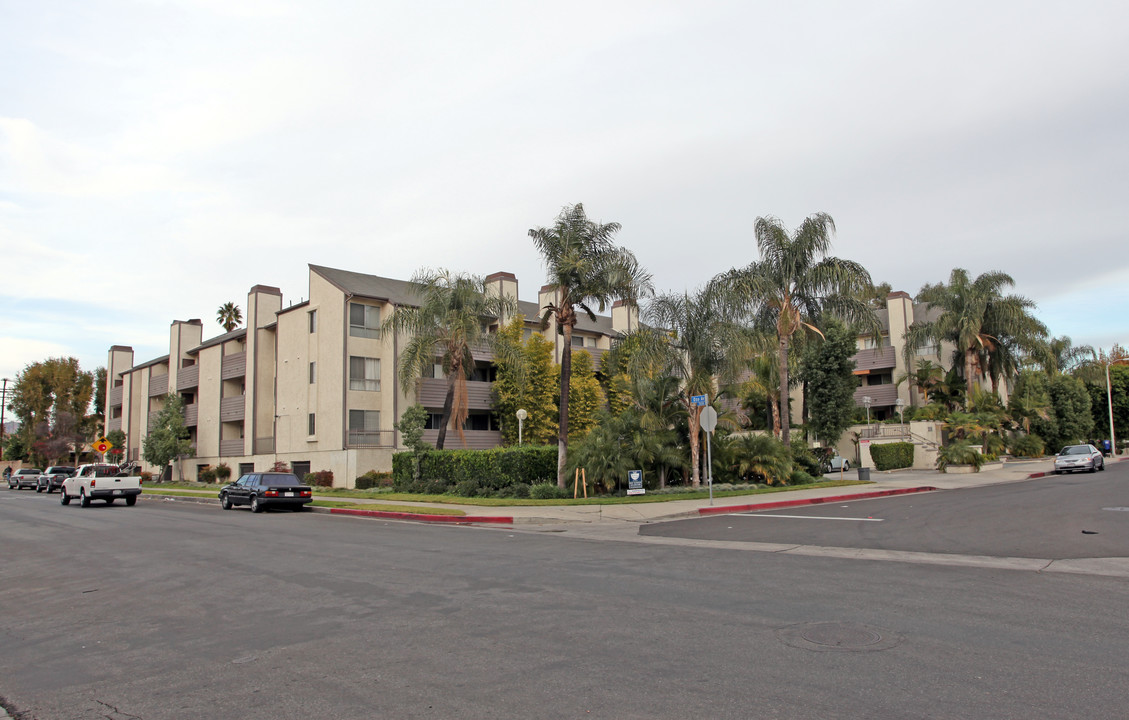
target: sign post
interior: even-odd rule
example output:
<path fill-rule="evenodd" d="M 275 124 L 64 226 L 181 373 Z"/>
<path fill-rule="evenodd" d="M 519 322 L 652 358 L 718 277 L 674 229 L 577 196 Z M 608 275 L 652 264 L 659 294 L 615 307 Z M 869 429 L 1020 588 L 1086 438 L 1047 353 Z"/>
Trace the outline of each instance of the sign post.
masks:
<path fill-rule="evenodd" d="M 645 489 L 643 485 L 642 470 L 632 470 L 628 472 L 628 486 L 627 495 L 641 495 L 645 494 Z"/>
<path fill-rule="evenodd" d="M 700 422 L 702 429 L 706 432 L 707 440 L 707 480 L 709 489 L 710 501 L 710 505 L 713 506 L 712 473 L 712 456 L 711 437 L 713 432 L 716 428 L 717 420 L 717 413 L 715 409 L 707 406 L 702 412 Z"/>

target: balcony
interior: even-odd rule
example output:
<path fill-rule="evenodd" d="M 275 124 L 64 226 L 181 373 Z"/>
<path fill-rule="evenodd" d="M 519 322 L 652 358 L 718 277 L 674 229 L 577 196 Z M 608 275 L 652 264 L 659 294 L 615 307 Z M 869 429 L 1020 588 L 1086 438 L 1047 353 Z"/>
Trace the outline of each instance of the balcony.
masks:
<path fill-rule="evenodd" d="M 464 434 L 466 441 L 465 449 L 488 449 L 501 446 L 502 439 L 500 431 L 479 431 L 465 430 Z M 457 431 L 453 429 L 448 429 L 445 440 L 445 449 L 463 449 L 464 445 Z M 422 439 L 433 446 L 437 443 L 439 430 L 424 430 Z"/>
<path fill-rule="evenodd" d="M 177 375 L 177 390 L 185 390 L 198 387 L 199 383 L 199 365 L 192 365 L 194 366 L 180 368 Z"/>
<path fill-rule="evenodd" d="M 220 422 L 239 422 L 244 420 L 245 416 L 246 396 L 240 395 L 221 399 L 220 406 Z"/>
<path fill-rule="evenodd" d="M 244 439 L 238 437 L 237 439 L 225 440 L 220 440 L 219 456 L 240 456 L 244 455 Z"/>
<path fill-rule="evenodd" d="M 853 358 L 856 364 L 855 374 L 869 374 L 875 371 L 892 369 L 896 367 L 896 352 L 893 346 L 879 348 L 859 350 Z"/>
<path fill-rule="evenodd" d="M 244 377 L 246 373 L 246 351 L 224 356 L 222 360 L 221 375 L 221 379 L 226 380 Z"/>
<path fill-rule="evenodd" d="M 199 407 L 198 403 L 184 405 L 185 427 L 194 427 L 198 425 L 198 411 Z"/>
<path fill-rule="evenodd" d="M 121 406 L 123 402 L 123 386 L 118 386 L 111 389 L 109 395 L 111 407 Z"/>
<path fill-rule="evenodd" d="M 379 431 L 362 431 L 350 430 L 348 433 L 347 447 L 352 448 L 388 448 L 394 446 L 395 438 L 395 432 L 391 430 Z"/>
<path fill-rule="evenodd" d="M 168 392 L 168 374 L 156 375 L 150 377 L 148 395 L 150 397 L 165 396 Z"/>
<path fill-rule="evenodd" d="M 884 385 L 865 385 L 861 386 L 855 390 L 853 395 L 856 406 L 863 407 L 863 397 L 868 395 L 871 399 L 871 408 L 895 406 L 898 395 L 898 386 L 893 384 L 886 384 Z"/>
<path fill-rule="evenodd" d="M 419 388 L 419 403 L 428 408 L 439 408 L 443 406 L 447 390 L 447 379 L 422 378 Z M 493 390 L 493 383 L 480 381 L 467 381 L 468 408 L 472 410 L 488 410 L 493 408 L 492 394 Z"/>

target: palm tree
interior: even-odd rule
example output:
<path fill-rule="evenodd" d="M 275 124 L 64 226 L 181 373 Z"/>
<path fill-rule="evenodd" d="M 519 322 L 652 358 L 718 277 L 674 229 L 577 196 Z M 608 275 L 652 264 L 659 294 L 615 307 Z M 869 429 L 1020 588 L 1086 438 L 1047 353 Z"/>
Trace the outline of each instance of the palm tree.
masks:
<path fill-rule="evenodd" d="M 1086 361 L 1094 356 L 1094 349 L 1088 345 L 1074 346 L 1069 336 L 1051 337 L 1032 354 L 1032 359 L 1049 375 L 1069 372 L 1085 364 Z"/>
<path fill-rule="evenodd" d="M 382 332 L 402 333 L 409 336 L 401 353 L 399 369 L 402 391 L 408 394 L 425 369 L 433 365 L 437 356 L 442 358 L 443 370 L 448 382 L 436 446 L 440 451 L 444 447 L 447 427 L 452 419 L 465 447 L 463 428 L 468 413 L 466 381 L 474 371 L 473 349 L 486 343 L 497 352 L 506 352 L 500 343 L 494 342 L 495 336 L 486 331 L 488 321 L 514 313 L 516 304 L 511 298 L 488 294 L 484 280 L 480 277 L 443 270 L 425 270 L 420 271 L 412 278 L 411 289 L 418 298 L 419 306 L 399 305 L 382 325 Z"/>
<path fill-rule="evenodd" d="M 227 302 L 220 306 L 217 312 L 217 322 L 224 328 L 225 332 L 231 332 L 242 323 L 243 317 L 240 309 L 234 302 Z"/>
<path fill-rule="evenodd" d="M 542 328 L 547 327 L 550 318 L 554 319 L 558 330 L 564 337 L 561 359 L 560 399 L 558 437 L 558 487 L 565 487 L 568 433 L 568 403 L 573 331 L 578 321 L 577 310 L 583 311 L 594 321 L 593 304 L 602 312 L 615 299 L 635 300 L 651 291 L 651 277 L 640 266 L 631 252 L 614 244 L 612 239 L 621 226 L 617 223 L 601 224 L 588 219 L 581 203 L 564 208 L 552 226 L 530 229 L 528 233 L 544 260 L 549 277 L 547 287 L 555 293 L 555 300 L 543 308 Z"/>
<path fill-rule="evenodd" d="M 828 256 L 835 227 L 833 219 L 825 213 L 817 213 L 807 218 L 795 232 L 790 234 L 780 220 L 774 217 L 757 217 L 754 229 L 761 259 L 742 269 L 733 269 L 721 277 L 751 317 L 755 326 L 764 329 L 774 328 L 776 337 L 780 384 L 781 440 L 790 445 L 789 368 L 790 347 L 795 334 L 805 328 L 817 333 L 816 318 L 824 312 L 869 329 L 875 325 L 874 317 L 864 300 L 872 285 L 870 275 L 864 267 L 856 262 Z"/>
<path fill-rule="evenodd" d="M 704 408 L 692 404 L 692 396 L 715 396 L 715 383 L 719 380 L 723 383 L 735 379 L 743 359 L 749 355 L 754 345 L 754 337 L 746 330 L 728 320 L 723 303 L 724 298 L 719 285 L 713 284 L 694 293 L 664 294 L 657 297 L 648 305 L 644 314 L 647 324 L 626 336 L 622 345 L 629 348 L 628 373 L 635 378 L 674 377 L 679 384 L 679 402 L 689 418 L 689 440 L 693 487 L 700 486 L 700 415 Z"/>
<path fill-rule="evenodd" d="M 1032 350 L 1037 340 L 1046 335 L 1046 327 L 1029 313 L 1036 306 L 1029 299 L 1016 295 L 1004 295 L 1002 291 L 1014 285 L 1014 280 L 1006 273 L 994 271 L 984 273 L 972 280 L 965 269 L 957 268 L 951 272 L 948 284 L 925 285 L 915 300 L 928 303 L 941 312 L 935 320 L 921 323 L 915 322 L 907 334 L 907 354 L 926 344 L 952 343 L 963 360 L 963 373 L 966 386 L 965 403 L 971 402 L 975 382 L 989 373 L 995 379 L 997 372 L 1012 374 L 1016 366 L 1014 359 L 1018 349 Z"/>

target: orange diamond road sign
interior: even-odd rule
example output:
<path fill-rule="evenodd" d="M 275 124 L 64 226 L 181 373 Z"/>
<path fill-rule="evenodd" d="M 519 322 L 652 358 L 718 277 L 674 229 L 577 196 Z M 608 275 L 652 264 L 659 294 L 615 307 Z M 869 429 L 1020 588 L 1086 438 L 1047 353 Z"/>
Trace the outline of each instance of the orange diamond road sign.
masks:
<path fill-rule="evenodd" d="M 111 446 L 106 442 L 99 442 L 94 445 L 94 449 L 100 453 L 104 453 L 108 451 Z"/>

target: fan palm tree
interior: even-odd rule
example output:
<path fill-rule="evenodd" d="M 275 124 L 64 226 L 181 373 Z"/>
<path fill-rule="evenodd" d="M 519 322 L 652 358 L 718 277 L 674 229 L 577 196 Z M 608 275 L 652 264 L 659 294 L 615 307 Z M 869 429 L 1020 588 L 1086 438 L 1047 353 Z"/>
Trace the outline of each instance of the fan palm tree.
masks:
<path fill-rule="evenodd" d="M 754 230 L 761 259 L 744 268 L 731 270 L 721 277 L 734 297 L 751 316 L 756 327 L 775 330 L 780 383 L 781 441 L 790 445 L 789 358 L 793 337 L 803 329 L 819 333 L 814 322 L 824 312 L 848 322 L 858 323 L 865 331 L 875 327 L 875 320 L 866 302 L 860 298 L 865 297 L 872 286 L 870 275 L 864 267 L 856 262 L 828 256 L 835 227 L 833 219 L 825 213 L 817 213 L 807 218 L 795 232 L 790 234 L 780 220 L 774 217 L 757 217 Z"/>
<path fill-rule="evenodd" d="M 1045 337 L 1046 329 L 1031 313 L 1035 306 L 1031 300 L 1017 295 L 1004 295 L 1003 291 L 1015 284 L 1008 274 L 998 271 L 986 272 L 972 280 L 966 270 L 957 267 L 951 272 L 948 284 L 925 285 L 915 300 L 929 304 L 941 312 L 933 321 L 912 324 L 907 336 L 907 354 L 926 344 L 953 343 L 963 362 L 963 373 L 966 386 L 965 399 L 966 406 L 971 400 L 975 383 L 986 374 L 1015 367 L 1015 363 L 1006 359 L 1016 354 L 1014 348 L 1032 349 L 1037 339 Z"/>
<path fill-rule="evenodd" d="M 1083 365 L 1086 361 L 1094 356 L 1094 349 L 1088 345 L 1074 346 L 1069 336 L 1051 337 L 1032 354 L 1032 359 L 1049 375 L 1069 372 Z"/>
<path fill-rule="evenodd" d="M 426 368 L 431 367 L 437 357 L 441 357 L 445 377 L 448 381 L 436 449 L 443 449 L 448 425 L 452 421 L 464 443 L 463 426 L 468 416 L 467 381 L 474 371 L 473 348 L 487 343 L 497 353 L 506 351 L 486 329 L 488 321 L 515 312 L 516 304 L 511 298 L 489 294 L 483 279 L 469 274 L 453 273 L 447 270 L 421 270 L 412 278 L 411 287 L 419 302 L 417 306 L 401 305 L 382 323 L 382 332 L 405 333 L 408 337 L 401 353 L 399 371 L 402 391 L 409 393 Z M 521 362 L 515 358 L 506 358 L 511 362 Z"/>
<path fill-rule="evenodd" d="M 554 300 L 543 308 L 542 328 L 547 328 L 550 318 L 554 319 L 557 329 L 564 337 L 561 359 L 560 399 L 558 437 L 558 487 L 565 487 L 568 433 L 568 405 L 573 331 L 578 321 L 578 310 L 595 320 L 594 305 L 602 312 L 615 299 L 635 300 L 651 291 L 651 277 L 640 267 L 633 253 L 611 242 L 621 226 L 617 223 L 601 224 L 588 219 L 581 203 L 564 208 L 552 226 L 530 229 L 528 233 L 543 258 L 548 274 L 547 288 L 554 292 Z"/>
<path fill-rule="evenodd" d="M 231 332 L 241 324 L 243 319 L 240 308 L 234 302 L 227 302 L 220 306 L 217 312 L 217 322 L 224 328 L 225 332 Z"/>

